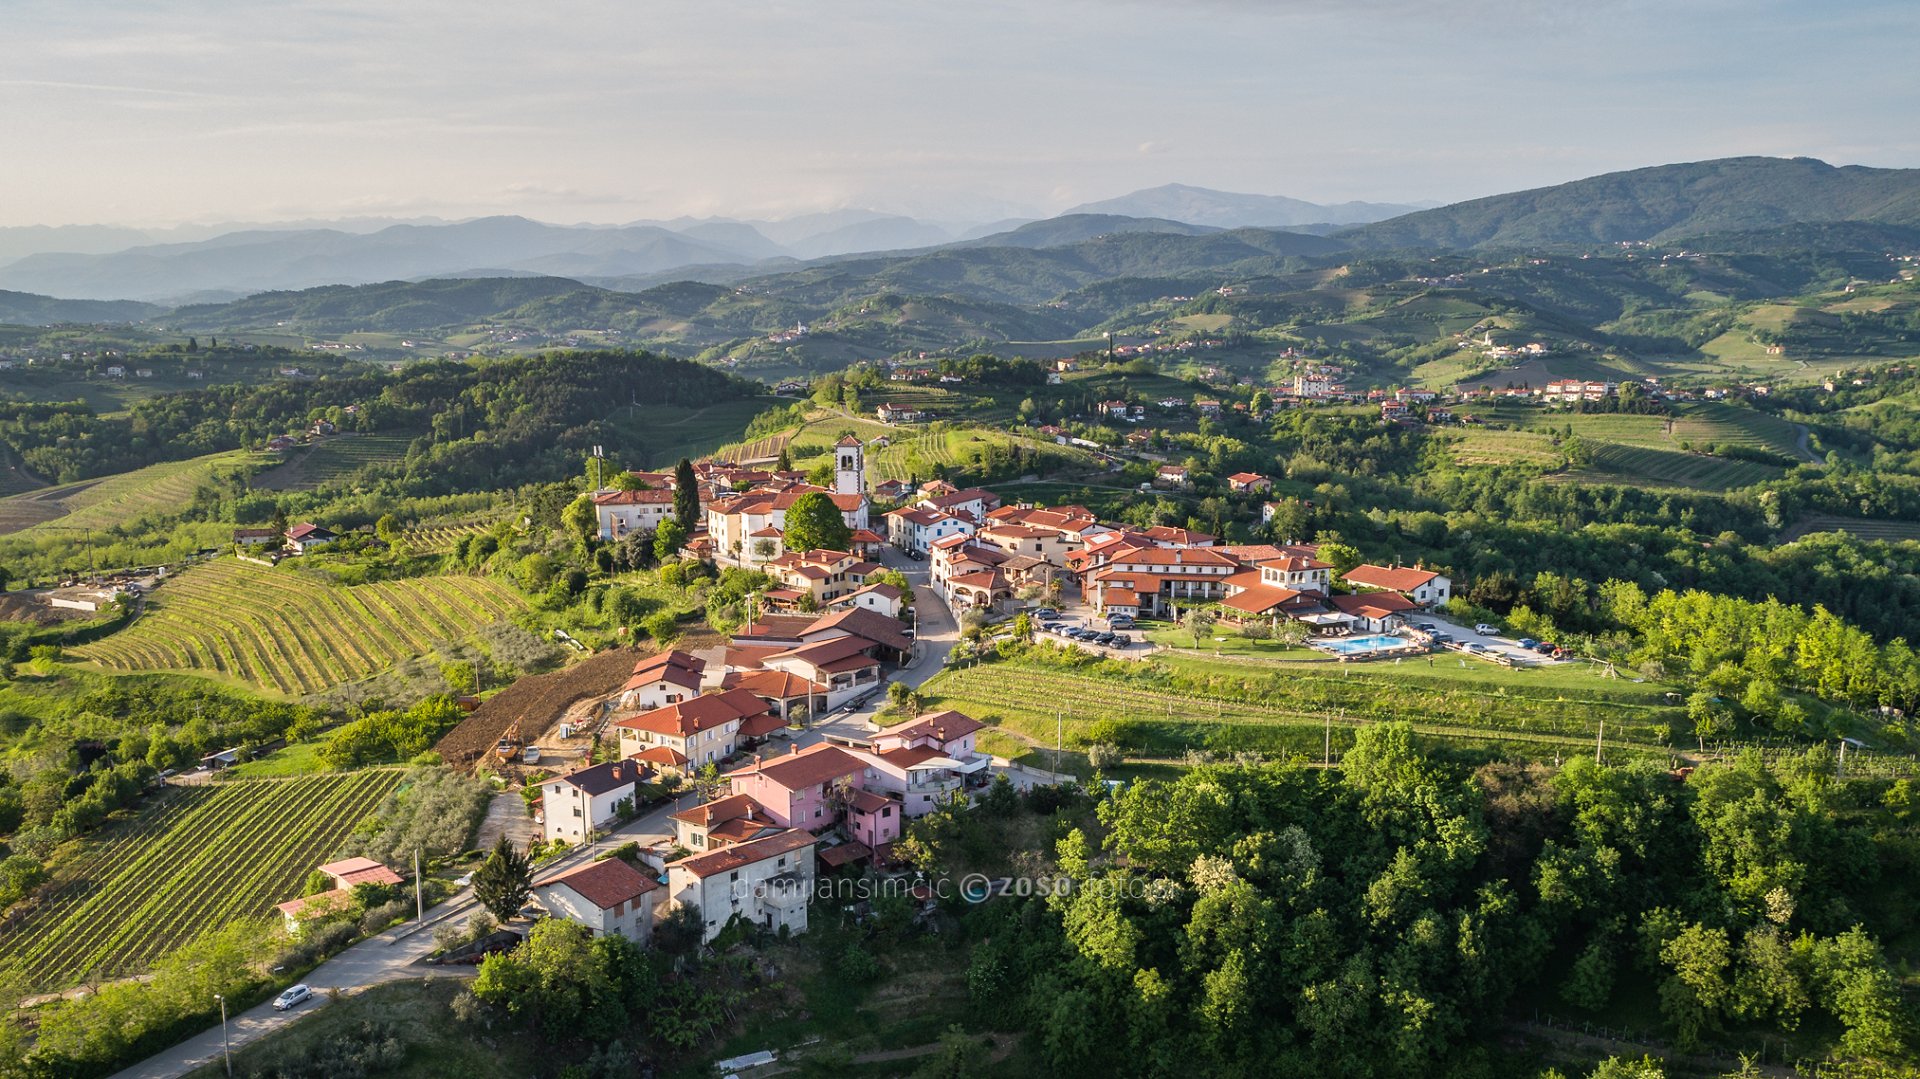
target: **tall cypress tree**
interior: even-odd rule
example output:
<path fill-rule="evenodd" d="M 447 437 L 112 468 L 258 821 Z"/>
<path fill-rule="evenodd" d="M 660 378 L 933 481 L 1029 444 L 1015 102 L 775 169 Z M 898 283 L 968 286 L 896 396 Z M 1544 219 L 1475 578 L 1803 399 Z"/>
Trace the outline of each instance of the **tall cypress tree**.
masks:
<path fill-rule="evenodd" d="M 676 465 L 674 483 L 674 512 L 676 521 L 690 533 L 698 522 L 699 500 L 697 481 L 692 464 L 689 459 L 682 457 Z"/>

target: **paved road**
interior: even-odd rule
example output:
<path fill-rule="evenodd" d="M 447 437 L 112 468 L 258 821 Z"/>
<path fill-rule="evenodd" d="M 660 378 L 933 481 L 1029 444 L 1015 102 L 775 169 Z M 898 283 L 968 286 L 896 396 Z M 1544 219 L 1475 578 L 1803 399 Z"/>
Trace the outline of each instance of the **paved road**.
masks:
<path fill-rule="evenodd" d="M 418 932 L 399 939 L 401 928 L 350 947 L 311 972 L 306 981 L 315 991 L 315 998 L 289 1012 L 276 1012 L 269 1002 L 229 1017 L 227 1033 L 235 1050 L 281 1030 L 303 1017 L 328 1005 L 328 988 L 352 991 L 379 984 L 438 973 L 442 977 L 471 975 L 473 967 L 428 968 L 411 965 L 433 949 L 432 932 Z M 202 1066 L 219 1061 L 222 1054 L 222 1029 L 216 1025 L 203 1033 L 116 1074 L 111 1079 L 176 1079 Z"/>

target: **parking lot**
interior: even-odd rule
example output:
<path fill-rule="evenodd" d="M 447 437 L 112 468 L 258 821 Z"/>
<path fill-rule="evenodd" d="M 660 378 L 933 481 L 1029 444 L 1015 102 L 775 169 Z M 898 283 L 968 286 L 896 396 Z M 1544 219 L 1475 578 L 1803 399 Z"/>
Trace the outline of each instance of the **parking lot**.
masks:
<path fill-rule="evenodd" d="M 1538 666 L 1555 664 L 1566 660 L 1555 660 L 1551 656 L 1520 646 L 1515 639 L 1495 634 L 1481 634 L 1470 625 L 1462 625 L 1437 616 L 1423 614 L 1412 618 L 1412 623 L 1430 622 L 1439 630 L 1452 635 L 1454 644 L 1476 644 L 1483 647 L 1485 657 L 1505 659 L 1517 665 Z"/>
<path fill-rule="evenodd" d="M 1137 658 L 1152 650 L 1152 645 L 1145 641 L 1142 631 L 1128 628 L 1110 630 L 1106 620 L 1093 615 L 1090 611 L 1076 611 L 1068 610 L 1049 620 L 1033 612 L 1036 636 L 1059 643 L 1068 644 L 1122 658 Z M 1116 640 L 1086 640 L 1070 636 L 1071 631 L 1089 631 L 1099 633 L 1111 633 Z"/>

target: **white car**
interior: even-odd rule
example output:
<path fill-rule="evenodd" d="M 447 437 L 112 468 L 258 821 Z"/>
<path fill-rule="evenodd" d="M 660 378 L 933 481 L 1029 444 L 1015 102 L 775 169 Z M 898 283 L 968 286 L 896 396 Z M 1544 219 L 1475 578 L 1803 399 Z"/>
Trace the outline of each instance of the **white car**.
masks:
<path fill-rule="evenodd" d="M 1497 635 L 1499 631 L 1497 626 L 1481 623 L 1474 627 L 1475 632 L 1482 635 L 1490 636 Z"/>
<path fill-rule="evenodd" d="M 310 999 L 313 995 L 311 990 L 306 984 L 296 984 L 281 993 L 273 1002 L 273 1007 L 279 1011 L 289 1010 Z"/>

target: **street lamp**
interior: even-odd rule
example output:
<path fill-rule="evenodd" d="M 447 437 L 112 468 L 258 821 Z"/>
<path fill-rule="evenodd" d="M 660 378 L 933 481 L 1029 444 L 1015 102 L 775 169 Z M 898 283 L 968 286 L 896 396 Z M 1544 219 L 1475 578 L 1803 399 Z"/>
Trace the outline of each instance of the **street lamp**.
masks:
<path fill-rule="evenodd" d="M 225 1061 L 225 1068 L 228 1079 L 232 1077 L 230 1042 L 228 1037 L 226 1001 L 224 995 L 215 993 L 216 999 L 220 1002 L 223 1044 L 223 1053 Z"/>

